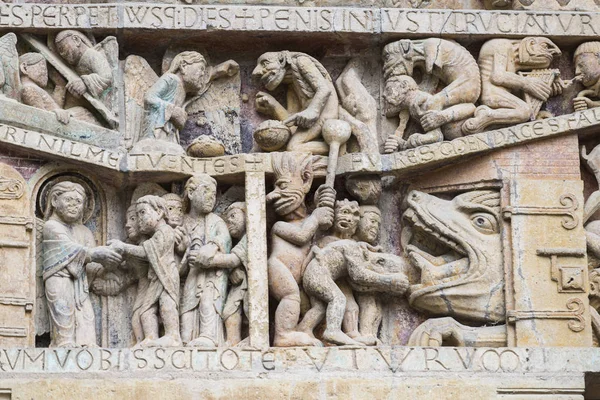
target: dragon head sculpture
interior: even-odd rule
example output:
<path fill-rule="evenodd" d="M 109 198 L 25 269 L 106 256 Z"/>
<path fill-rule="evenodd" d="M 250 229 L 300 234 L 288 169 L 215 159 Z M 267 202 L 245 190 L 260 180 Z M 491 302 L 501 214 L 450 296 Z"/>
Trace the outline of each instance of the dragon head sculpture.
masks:
<path fill-rule="evenodd" d="M 409 192 L 407 199 L 408 207 L 402 217 L 408 223 L 402 236 L 404 248 L 410 261 L 421 273 L 420 282 L 411 285 L 409 292 L 409 302 L 414 308 L 438 316 L 447 316 L 482 323 L 491 323 L 502 322 L 505 317 L 504 276 L 500 227 L 500 197 L 498 192 L 484 190 L 462 193 L 451 200 L 446 200 L 418 191 Z"/>

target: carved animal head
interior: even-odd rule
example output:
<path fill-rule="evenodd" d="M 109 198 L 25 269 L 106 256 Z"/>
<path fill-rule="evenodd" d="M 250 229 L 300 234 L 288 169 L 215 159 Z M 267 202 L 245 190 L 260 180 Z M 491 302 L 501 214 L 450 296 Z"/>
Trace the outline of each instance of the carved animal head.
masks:
<path fill-rule="evenodd" d="M 253 78 L 260 81 L 269 91 L 273 90 L 281 84 L 286 74 L 287 58 L 287 52 L 283 51 L 279 52 L 268 52 L 261 55 L 257 61 L 257 64 L 252 73 Z"/>
<path fill-rule="evenodd" d="M 313 179 L 312 158 L 311 154 L 288 152 L 282 153 L 271 153 L 272 165 L 275 176 L 275 187 L 266 197 L 266 201 L 272 203 L 277 214 L 284 216 L 292 213 L 304 204 L 305 196 L 309 192 Z"/>
<path fill-rule="evenodd" d="M 403 39 L 398 41 L 390 43 L 384 47 L 382 56 L 384 64 L 383 68 L 384 72 L 384 78 L 386 79 L 391 76 L 404 75 L 412 75 L 416 62 L 423 59 L 423 53 L 417 49 L 414 42 L 408 39 Z"/>
<path fill-rule="evenodd" d="M 452 200 L 444 200 L 422 192 L 412 191 L 407 198 L 408 208 L 403 217 L 408 224 L 409 233 L 405 250 L 412 265 L 421 271 L 421 282 L 412 286 L 409 301 L 416 308 L 437 315 L 482 322 L 497 322 L 503 319 L 505 314 L 502 251 L 500 228 L 500 194 L 493 191 L 472 191 L 457 196 Z"/>
<path fill-rule="evenodd" d="M 560 49 L 552 41 L 547 38 L 541 37 L 527 37 L 522 39 L 519 45 L 519 62 L 521 66 L 532 68 L 547 68 L 551 63 L 555 57 L 561 54 Z"/>
<path fill-rule="evenodd" d="M 596 84 L 600 81 L 600 41 L 595 41 L 593 42 L 586 42 L 577 47 L 574 54 L 574 61 L 576 69 L 575 74 L 577 78 L 581 79 L 582 84 L 587 87 L 590 87 Z"/>

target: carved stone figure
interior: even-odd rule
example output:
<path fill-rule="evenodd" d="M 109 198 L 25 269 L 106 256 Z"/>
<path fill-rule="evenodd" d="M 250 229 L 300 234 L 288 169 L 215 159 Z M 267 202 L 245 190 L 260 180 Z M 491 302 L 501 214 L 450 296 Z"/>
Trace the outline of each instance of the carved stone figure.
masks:
<path fill-rule="evenodd" d="M 20 97 L 20 87 L 18 53 L 16 48 L 17 38 L 13 32 L 0 37 L 0 96 L 6 98 L 19 101 Z"/>
<path fill-rule="evenodd" d="M 86 270 L 92 262 L 98 262 L 112 268 L 122 261 L 122 257 L 115 251 L 107 247 L 97 247 L 92 233 L 82 222 L 86 199 L 85 189 L 81 185 L 68 181 L 56 183 L 49 191 L 45 211 L 46 220 L 43 230 L 43 276 L 46 296 L 51 324 L 51 347 L 63 347 L 96 346 L 95 318 L 89 295 L 88 283 Z"/>
<path fill-rule="evenodd" d="M 169 193 L 162 196 L 166 203 L 166 219 L 168 224 L 173 228 L 181 225 L 183 221 L 183 199 L 178 195 L 174 193 Z"/>
<path fill-rule="evenodd" d="M 582 111 L 589 108 L 600 107 L 600 42 L 598 41 L 584 43 L 578 46 L 574 54 L 575 74 L 575 78 L 581 81 L 586 88 L 577 94 L 573 101 L 575 111 Z M 595 102 L 592 98 L 596 98 Z"/>
<path fill-rule="evenodd" d="M 432 337 L 431 346 L 440 337 L 459 339 L 462 327 L 455 319 L 481 324 L 490 323 L 494 324 L 503 323 L 505 319 L 504 282 L 504 272 L 502 258 L 502 244 L 500 234 L 500 194 L 492 191 L 472 191 L 457 196 L 452 200 L 444 200 L 422 192 L 412 191 L 407 196 L 408 207 L 403 217 L 408 224 L 405 251 L 412 265 L 420 271 L 420 282 L 411 285 L 409 289 L 409 302 L 412 307 L 436 316 L 446 316 L 447 318 L 430 319 L 417 329 L 411 338 L 411 344 L 429 343 L 427 338 Z M 492 337 L 498 339 L 498 330 L 505 332 L 504 327 L 495 329 L 465 327 L 465 331 L 473 331 L 470 337 L 485 343 Z"/>
<path fill-rule="evenodd" d="M 186 51 L 175 56 L 171 63 L 169 68 L 149 89 L 145 95 L 144 100 L 146 115 L 142 135 L 142 140 L 135 145 L 132 151 L 161 151 L 173 154 L 183 154 L 184 152 L 179 140 L 179 132 L 184 126 L 188 117 L 186 106 L 188 102 L 203 95 L 208 88 L 211 81 L 224 76 L 232 76 L 238 73 L 239 67 L 234 61 L 230 60 L 214 68 L 209 67 L 205 59 L 200 53 L 193 51 Z"/>
<path fill-rule="evenodd" d="M 266 197 L 267 202 L 272 204 L 276 213 L 282 219 L 273 225 L 271 232 L 271 252 L 267 262 L 268 266 L 269 294 L 279 302 L 275 314 L 275 331 L 273 346 L 303 346 L 320 345 L 320 342 L 304 332 L 300 332 L 296 330 L 300 314 L 300 290 L 299 283 L 302 279 L 302 267 L 309 252 L 314 235 L 319 230 L 326 230 L 332 225 L 334 214 L 332 207 L 325 206 L 317 207 L 309 216 L 305 202 L 305 198 L 311 187 L 313 179 L 312 163 L 310 154 L 285 152 L 287 153 L 272 153 L 272 164 L 275 175 L 275 188 Z M 323 185 L 317 190 L 317 204 L 333 204 L 335 200 L 335 191 L 330 187 Z"/>
<path fill-rule="evenodd" d="M 411 117 L 418 121 L 428 135 L 421 138 L 420 142 L 424 144 L 462 136 L 458 122 L 472 116 L 475 109 L 475 103 L 479 97 L 481 90 L 480 80 L 473 78 L 479 76 L 479 68 L 473 56 L 463 47 L 453 41 L 436 38 L 412 40 L 405 39 L 385 45 L 383 52 L 384 67 L 384 77 L 387 89 L 389 81 L 412 83 L 403 90 L 391 90 L 386 98 L 386 115 L 390 117 L 400 114 L 400 124 L 394 135 L 390 136 L 390 141 L 386 147 L 391 149 L 393 139 L 398 139 L 400 145 L 408 118 L 408 109 Z M 418 89 L 432 96 L 420 94 L 413 80 L 398 80 L 400 76 L 413 76 L 416 69 L 420 70 L 424 77 Z M 443 89 L 435 93 L 440 81 Z M 410 94 L 413 99 L 403 99 Z M 420 144 L 414 143 L 410 147 Z"/>
<path fill-rule="evenodd" d="M 189 346 L 215 347 L 224 344 L 224 338 L 222 314 L 227 294 L 228 270 L 231 266 L 224 267 L 219 256 L 231 252 L 231 238 L 225 222 L 218 216 L 212 212 L 215 206 L 217 183 L 213 178 L 205 174 L 193 175 L 186 183 L 184 199 L 186 212 L 183 218 L 183 224 L 176 228 L 176 249 L 182 258 L 180 270 L 190 269 L 185 282 L 180 311 L 181 315 L 181 331 L 183 342 Z"/>
<path fill-rule="evenodd" d="M 339 240 L 329 244 L 322 249 L 313 248 L 314 258 L 309 263 L 304 273 L 303 280 L 304 289 L 311 299 L 311 308 L 305 315 L 299 326 L 308 335 L 326 314 L 327 327 L 323 334 L 323 339 L 329 342 L 340 345 L 363 345 L 342 332 L 341 328 L 344 315 L 346 299 L 344 294 L 336 284 L 336 280 L 347 276 L 351 283 L 370 287 L 374 291 L 382 291 L 399 295 L 404 294 L 409 285 L 407 277 L 404 273 L 387 273 L 383 271 L 403 269 L 403 260 L 399 257 L 386 257 L 376 252 L 371 251 L 366 243 L 358 243 L 352 240 Z"/>
<path fill-rule="evenodd" d="M 331 77 L 321 63 L 309 55 L 298 52 L 281 51 L 265 53 L 259 57 L 256 67 L 253 71 L 252 76 L 263 84 L 268 91 L 273 91 L 282 83 L 288 85 L 287 108 L 283 106 L 272 96 L 263 92 L 258 92 L 256 96 L 256 105 L 257 111 L 277 120 L 282 121 L 287 125 L 296 125 L 297 127 L 287 145 L 287 151 L 295 151 L 310 152 L 316 155 L 328 155 L 328 144 L 319 140 L 324 122 L 329 119 L 336 119 L 338 115 L 338 98 Z"/>
<path fill-rule="evenodd" d="M 98 125 L 100 124 L 90 111 L 80 106 L 71 107 L 67 110 L 62 109 L 65 103 L 66 87 L 66 81 L 57 73 L 52 72 L 51 76 L 55 86 L 51 96 L 45 89 L 48 85 L 49 75 L 46 59 L 40 53 L 27 53 L 19 57 L 19 67 L 21 75 L 21 82 L 20 95 L 21 101 L 25 104 L 48 111 L 54 112 L 58 120 L 63 124 L 67 124 L 71 117 L 79 120 Z"/>
<path fill-rule="evenodd" d="M 478 107 L 473 118 L 466 121 L 461 129 L 467 134 L 480 132 L 493 125 L 516 124 L 535 119 L 543 102 L 550 97 L 561 93 L 566 84 L 560 79 L 560 75 L 557 70 L 547 70 L 554 57 L 562 54 L 560 50 L 551 40 L 541 37 L 527 37 L 521 40 L 495 39 L 487 41 L 481 48 L 478 60 L 481 73 L 482 92 L 480 101 L 482 105 Z M 513 93 L 521 91 L 525 94 L 523 99 Z"/>

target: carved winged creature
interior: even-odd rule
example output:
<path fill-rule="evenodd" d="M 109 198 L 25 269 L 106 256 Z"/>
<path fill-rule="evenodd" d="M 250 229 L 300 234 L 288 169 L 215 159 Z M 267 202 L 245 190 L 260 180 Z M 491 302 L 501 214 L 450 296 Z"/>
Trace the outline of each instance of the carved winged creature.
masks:
<path fill-rule="evenodd" d="M 8 33 L 0 38 L 0 59 L 1 63 L 0 74 L 0 95 L 18 101 L 20 100 L 20 86 L 18 54 L 16 48 L 17 38 L 14 33 Z"/>

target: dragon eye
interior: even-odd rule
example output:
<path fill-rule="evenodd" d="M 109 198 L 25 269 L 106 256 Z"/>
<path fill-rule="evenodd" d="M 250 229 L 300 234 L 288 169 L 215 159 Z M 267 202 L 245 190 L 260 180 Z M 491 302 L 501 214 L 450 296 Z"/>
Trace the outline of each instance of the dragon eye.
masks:
<path fill-rule="evenodd" d="M 498 229 L 497 223 L 494 217 L 488 214 L 480 213 L 475 214 L 471 217 L 471 221 L 474 227 L 481 232 L 486 234 L 490 234 L 497 233 Z"/>

